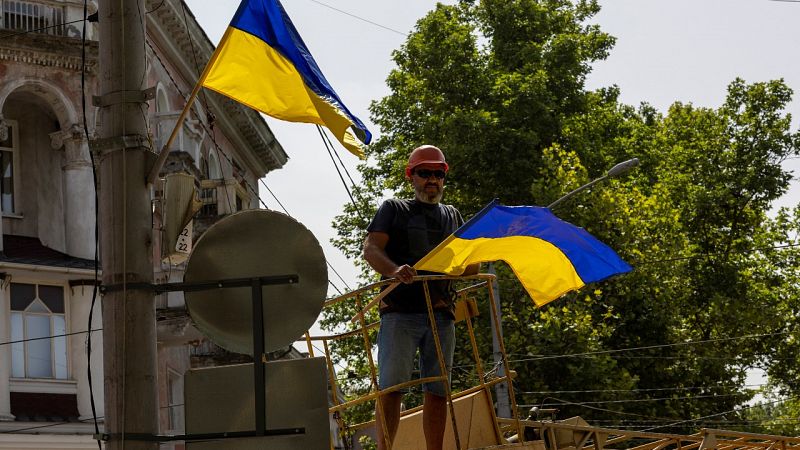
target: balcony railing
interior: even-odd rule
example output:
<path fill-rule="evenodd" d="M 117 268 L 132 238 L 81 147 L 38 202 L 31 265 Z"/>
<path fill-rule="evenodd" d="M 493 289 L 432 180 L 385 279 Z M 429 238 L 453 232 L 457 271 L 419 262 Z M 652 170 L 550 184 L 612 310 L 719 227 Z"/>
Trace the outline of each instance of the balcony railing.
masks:
<path fill-rule="evenodd" d="M 2 20 L 0 23 L 0 28 L 8 30 L 13 30 L 33 32 L 52 35 L 62 36 L 66 36 L 65 15 L 65 11 L 63 7 L 54 6 L 33 2 L 13 0 L 2 0 Z"/>

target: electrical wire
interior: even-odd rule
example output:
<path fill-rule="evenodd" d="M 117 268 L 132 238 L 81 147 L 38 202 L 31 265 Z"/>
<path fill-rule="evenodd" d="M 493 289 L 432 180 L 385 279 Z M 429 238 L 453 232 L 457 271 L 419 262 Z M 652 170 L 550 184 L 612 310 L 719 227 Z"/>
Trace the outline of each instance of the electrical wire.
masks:
<path fill-rule="evenodd" d="M 717 256 L 742 255 L 770 250 L 780 250 L 798 247 L 800 247 L 800 243 L 793 244 L 785 244 L 763 247 L 758 247 L 750 249 L 746 249 L 737 251 L 710 253 L 690 255 L 670 258 L 651 260 L 646 260 L 632 263 L 636 266 L 665 263 L 666 262 L 673 262 L 704 258 L 708 258 Z"/>
<path fill-rule="evenodd" d="M 407 34 L 397 30 L 372 21 L 349 12 L 342 10 L 330 5 L 317 0 L 308 0 L 310 1 L 340 13 L 364 22 L 378 27 L 397 34 L 403 36 L 408 36 Z"/>
<path fill-rule="evenodd" d="M 17 32 L 16 33 L 0 34 L 0 39 L 13 37 L 16 36 L 33 33 L 38 33 L 42 31 L 45 31 L 49 29 L 62 27 L 84 21 L 84 19 L 80 19 L 72 21 L 66 22 L 60 24 L 48 26 L 30 30 L 26 30 Z"/>
<path fill-rule="evenodd" d="M 24 431 L 36 430 L 53 427 L 65 425 L 73 425 L 77 422 L 73 421 L 62 421 L 60 422 L 50 423 L 43 425 L 33 426 L 22 428 L 4 431 L 0 431 L 0 434 L 13 434 L 18 433 Z M 77 423 L 84 423 L 93 419 L 91 417 L 86 419 L 78 420 Z M 104 419 L 104 417 L 98 417 L 94 420 L 99 420 Z"/>
<path fill-rule="evenodd" d="M 162 7 L 164 6 L 166 0 L 162 0 L 158 5 L 151 10 L 147 10 L 146 13 L 146 14 L 150 14 L 156 11 Z"/>
<path fill-rule="evenodd" d="M 718 394 L 689 396 L 673 397 L 651 398 L 637 399 L 617 400 L 603 400 L 579 402 L 572 402 L 571 405 L 577 406 L 615 404 L 642 403 L 679 400 L 690 400 L 714 398 L 727 397 L 740 397 L 748 393 L 733 393 L 731 394 Z M 542 403 L 538 406 L 543 407 L 557 406 L 561 403 Z M 519 393 L 515 389 L 515 394 Z"/>
<path fill-rule="evenodd" d="M 744 406 L 738 409 L 731 410 L 709 415 L 694 419 L 685 420 L 668 424 L 645 429 L 644 431 L 649 431 L 661 428 L 670 427 L 699 421 L 714 417 L 718 417 L 726 414 L 737 413 L 746 410 L 756 408 L 761 408 L 799 399 L 800 397 L 788 397 L 790 398 L 780 399 L 773 401 Z"/>
<path fill-rule="evenodd" d="M 591 352 L 586 352 L 571 354 L 547 355 L 542 355 L 534 357 L 511 360 L 508 362 L 528 362 L 554 359 L 580 357 L 591 355 L 595 355 L 610 354 L 624 352 L 666 348 L 701 344 L 734 341 L 739 340 L 778 336 L 790 334 L 790 331 L 772 333 L 744 335 L 740 336 L 692 341 L 637 347 L 632 347 L 620 349 L 614 349 Z"/>
<path fill-rule="evenodd" d="M 92 296 L 87 322 L 87 330 L 92 330 L 93 316 L 97 299 L 99 281 L 99 198 L 97 184 L 96 164 L 93 153 L 90 149 L 89 154 L 92 173 L 94 209 L 94 259 L 93 263 L 94 277 Z M 86 83 L 86 41 L 87 23 L 89 19 L 88 10 L 88 1 L 84 0 L 81 39 L 81 93 L 82 121 L 84 133 L 87 145 L 90 139 L 87 120 Z M 95 435 L 99 435 L 99 428 L 94 391 L 91 362 L 92 348 L 92 338 L 91 333 L 87 331 L 86 347 L 87 363 L 87 379 L 91 409 Z M 96 439 L 98 450 L 102 449 L 101 439 Z M 99 19 L 99 10 L 97 14 Z"/>
<path fill-rule="evenodd" d="M 526 391 L 514 390 L 518 395 L 565 394 L 577 394 L 600 393 L 628 393 L 647 392 L 670 391 L 695 390 L 726 389 L 727 386 L 713 385 L 711 386 L 675 387 L 663 388 L 629 389 L 606 389 L 584 390 L 537 391 Z M 748 384 L 743 386 L 743 388 L 754 387 L 763 387 L 768 385 L 766 384 Z"/>
<path fill-rule="evenodd" d="M 286 208 L 275 195 L 262 179 L 259 179 L 270 194 L 275 200 L 285 213 L 290 217 L 292 217 Z M 352 290 L 349 285 L 333 266 L 326 258 L 326 263 L 333 273 L 335 274 L 348 290 Z M 338 288 L 334 288 L 340 293 L 341 293 Z M 332 283 L 329 279 L 329 283 L 333 284 Z"/>
<path fill-rule="evenodd" d="M 316 125 L 317 130 L 330 157 L 332 163 L 356 211 L 359 211 L 359 208 L 352 194 L 350 189 L 347 184 L 334 158 L 333 154 L 329 145 L 325 138 L 326 137 L 322 130 L 322 126 Z"/>
<path fill-rule="evenodd" d="M 329 148 L 331 148 L 337 159 L 339 164 L 342 168 L 350 181 L 350 185 L 354 187 L 356 183 L 354 181 L 350 173 L 345 164 L 344 164 L 340 155 L 332 141 L 326 132 L 324 128 L 317 126 L 321 133 L 325 141 L 327 141 Z"/>
<path fill-rule="evenodd" d="M 94 328 L 96 329 L 85 330 L 53 335 L 37 337 L 3 342 L 0 342 L 0 346 L 11 345 L 21 343 L 25 343 L 34 341 L 45 340 L 49 340 L 59 338 L 72 336 L 76 335 L 87 334 L 94 332 L 102 331 L 102 328 Z"/>

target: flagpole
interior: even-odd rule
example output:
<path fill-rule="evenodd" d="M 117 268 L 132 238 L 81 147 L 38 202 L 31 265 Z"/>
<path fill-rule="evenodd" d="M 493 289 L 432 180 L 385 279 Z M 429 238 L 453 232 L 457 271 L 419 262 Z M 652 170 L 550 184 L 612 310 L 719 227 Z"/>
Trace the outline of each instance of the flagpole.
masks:
<path fill-rule="evenodd" d="M 183 124 L 188 113 L 196 98 L 203 86 L 203 84 L 211 68 L 216 61 L 230 32 L 230 26 L 224 34 L 194 87 L 183 109 L 180 114 L 170 135 L 167 141 L 161 150 L 146 180 L 147 185 L 153 184 L 157 178 L 169 154 L 169 150 Z"/>
<path fill-rule="evenodd" d="M 146 183 L 148 185 L 153 184 L 157 178 L 168 156 L 170 148 L 179 131 L 182 127 L 182 125 L 199 91 L 203 87 L 199 82 L 194 88 L 182 111 L 177 120 L 167 141 L 162 147 L 160 152 L 147 178 Z"/>

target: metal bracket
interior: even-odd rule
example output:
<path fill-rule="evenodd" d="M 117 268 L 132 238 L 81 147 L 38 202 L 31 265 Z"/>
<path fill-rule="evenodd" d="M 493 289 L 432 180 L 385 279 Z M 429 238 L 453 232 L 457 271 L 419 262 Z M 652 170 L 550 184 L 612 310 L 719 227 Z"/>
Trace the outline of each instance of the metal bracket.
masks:
<path fill-rule="evenodd" d="M 157 294 L 180 291 L 187 292 L 201 291 L 211 289 L 241 287 L 251 287 L 254 282 L 262 286 L 270 285 L 289 284 L 295 284 L 299 282 L 299 276 L 295 274 L 286 274 L 288 275 L 267 276 L 248 278 L 242 278 L 195 282 L 182 282 L 159 284 L 155 284 L 143 282 L 133 282 L 121 284 L 104 285 L 100 286 L 100 290 L 101 294 L 126 290 L 140 290 L 151 291 Z"/>
<path fill-rule="evenodd" d="M 96 139 L 89 142 L 90 149 L 94 152 L 102 154 L 117 150 L 139 149 L 143 148 L 150 149 L 150 141 L 146 136 L 138 135 L 125 135 L 115 137 Z"/>
<path fill-rule="evenodd" d="M 305 427 L 266 429 L 261 435 L 256 431 L 248 431 L 228 432 L 206 433 L 175 435 L 166 435 L 139 433 L 108 433 L 94 434 L 92 439 L 106 442 L 114 440 L 124 442 L 124 441 L 155 442 L 188 441 L 186 442 L 200 441 L 233 439 L 250 437 L 273 436 L 281 436 L 307 434 Z"/>
<path fill-rule="evenodd" d="M 156 92 L 155 86 L 141 91 L 135 90 L 126 90 L 113 92 L 99 96 L 92 96 L 92 102 L 93 106 L 100 107 L 106 107 L 112 105 L 123 103 L 142 103 L 155 98 Z"/>

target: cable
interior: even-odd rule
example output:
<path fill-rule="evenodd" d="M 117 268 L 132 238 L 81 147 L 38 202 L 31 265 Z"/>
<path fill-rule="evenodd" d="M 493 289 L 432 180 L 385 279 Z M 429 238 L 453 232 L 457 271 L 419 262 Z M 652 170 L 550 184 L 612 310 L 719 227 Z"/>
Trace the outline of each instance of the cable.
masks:
<path fill-rule="evenodd" d="M 31 30 L 27 30 L 14 33 L 4 34 L 0 34 L 0 39 L 6 38 L 32 33 L 36 33 L 50 29 L 54 28 L 63 27 L 67 25 L 73 24 L 84 21 L 84 19 L 80 19 L 71 21 L 58 24 L 39 28 Z"/>
<path fill-rule="evenodd" d="M 90 149 L 89 154 L 91 165 L 95 208 L 94 215 L 94 279 L 92 296 L 87 322 L 87 330 L 92 330 L 93 315 L 97 298 L 99 282 L 99 200 L 97 184 L 96 164 L 93 153 Z M 83 128 L 87 145 L 90 139 L 87 120 L 86 83 L 86 26 L 88 19 L 88 1 L 84 0 L 83 11 L 81 41 L 81 99 Z M 94 427 L 95 435 L 100 435 L 95 399 L 91 363 L 92 344 L 91 333 L 87 331 L 86 347 L 87 363 L 87 379 L 89 390 L 90 405 Z M 97 439 L 98 450 L 102 449 L 101 439 Z M 97 14 L 99 19 L 99 10 Z"/>
<path fill-rule="evenodd" d="M 0 431 L 0 434 L 11 434 L 18 433 L 23 431 L 27 431 L 40 429 L 47 428 L 64 425 L 70 425 L 76 423 L 76 422 L 62 421 L 64 422 L 59 422 L 42 425 L 22 428 L 11 430 L 4 431 Z M 88 419 L 78 420 L 77 422 L 82 423 L 88 422 L 88 421 L 93 419 L 86 418 Z M 93 418 L 96 420 L 100 419 L 104 419 L 104 417 Z"/>
<path fill-rule="evenodd" d="M 746 339 L 751 339 L 765 337 L 779 336 L 789 334 L 790 331 L 773 333 L 745 335 L 733 337 L 712 339 L 674 343 L 670 344 L 663 344 L 639 347 L 634 347 L 619 349 L 605 350 L 593 352 L 587 352 L 572 354 L 550 355 L 541 355 L 536 357 L 511 360 L 508 362 L 527 362 L 553 359 L 577 357 L 581 357 L 589 355 L 595 355 L 608 354 L 631 351 L 635 351 L 682 346 L 693 345 L 717 342 L 723 342 Z"/>
<path fill-rule="evenodd" d="M 744 393 L 736 393 L 734 394 L 716 394 L 692 396 L 675 397 L 653 398 L 640 399 L 618 400 L 595 401 L 579 402 L 573 402 L 572 405 L 579 406 L 593 405 L 612 404 L 633 403 L 654 402 L 659 401 L 682 400 L 689 400 L 724 397 L 735 397 L 742 396 Z M 544 407 L 557 406 L 561 403 L 542 403 L 538 406 Z M 516 390 L 514 394 L 518 394 Z"/>
<path fill-rule="evenodd" d="M 799 399 L 800 397 L 788 397 L 790 398 L 776 400 L 771 402 L 761 403 L 746 406 L 736 409 L 701 417 L 700 418 L 692 419 L 676 422 L 670 424 L 649 428 L 642 431 L 649 431 L 661 428 L 670 427 L 703 420 L 708 418 L 721 416 L 727 414 L 740 412 L 748 409 L 757 408 L 755 407 L 761 408 L 780 403 Z"/>
<path fill-rule="evenodd" d="M 563 404 L 580 406 L 588 409 L 612 413 L 614 414 L 626 416 L 639 417 L 648 419 L 652 420 L 665 421 L 672 421 L 676 419 L 672 418 L 667 418 L 655 416 L 651 416 L 633 413 L 629 413 L 625 412 L 612 410 L 588 405 L 579 405 L 573 402 L 568 401 L 553 397 L 546 397 L 543 402 L 550 399 L 560 402 Z M 522 407 L 537 406 L 541 406 L 539 405 L 517 405 Z"/>
<path fill-rule="evenodd" d="M 9 341 L 4 342 L 0 342 L 0 346 L 10 345 L 35 341 L 43 340 L 47 340 L 65 337 L 82 334 L 88 334 L 92 332 L 102 331 L 102 328 L 97 328 L 88 330 L 78 331 L 55 335 L 45 336 L 40 337 Z"/>
<path fill-rule="evenodd" d="M 726 388 L 725 386 L 715 385 L 713 386 L 676 387 L 664 388 L 628 389 L 608 389 L 586 390 L 573 390 L 551 391 L 522 391 L 516 390 L 515 392 L 520 395 L 549 394 L 561 394 L 606 393 L 611 393 L 615 392 L 622 393 L 652 392 L 659 391 L 670 391 L 693 390 L 720 389 Z M 743 388 L 754 387 L 761 387 L 769 385 L 767 384 L 750 384 L 748 385 L 744 385 Z"/>
<path fill-rule="evenodd" d="M 343 10 L 337 8 L 330 5 L 317 0 L 308 0 L 328 8 L 361 21 L 365 22 L 383 29 L 393 32 L 402 36 L 407 36 L 407 34 L 389 27 L 380 24 L 356 15 Z"/>
<path fill-rule="evenodd" d="M 334 289 L 337 293 L 337 294 L 341 296 L 342 294 L 342 292 L 332 281 L 328 280 L 328 282 Z"/>
<path fill-rule="evenodd" d="M 283 204 L 266 184 L 263 179 L 259 179 L 270 194 L 275 200 L 285 213 L 290 217 L 292 217 L 291 215 Z M 345 286 L 348 290 L 352 290 L 350 286 L 326 258 L 326 263 L 328 267 L 329 267 Z M 335 289 L 341 293 L 338 288 Z"/>
<path fill-rule="evenodd" d="M 657 260 L 647 260 L 633 263 L 637 266 L 661 263 L 666 262 L 671 262 L 695 259 L 706 258 L 716 256 L 740 255 L 769 250 L 780 250 L 789 248 L 800 247 L 800 243 L 794 244 L 786 244 L 764 247 L 759 247 L 737 251 L 722 252 L 691 255 Z"/>
<path fill-rule="evenodd" d="M 343 162 L 338 151 L 337 152 L 336 147 L 332 142 L 330 138 L 323 127 L 317 126 L 321 133 L 325 141 L 327 141 L 329 147 L 331 148 L 337 159 L 339 164 L 342 168 L 350 181 L 350 186 L 355 186 L 355 183 L 349 171 Z"/>
<path fill-rule="evenodd" d="M 355 200 L 340 170 L 338 165 L 337 165 L 330 147 L 326 141 L 325 136 L 320 127 L 322 126 L 316 125 L 317 130 L 329 155 L 331 160 L 338 175 L 356 211 L 359 211 L 358 205 Z"/>
<path fill-rule="evenodd" d="M 163 6 L 164 6 L 166 0 L 162 0 L 160 4 L 155 7 L 151 10 L 146 11 L 146 14 L 150 14 L 156 11 L 162 7 Z"/>

